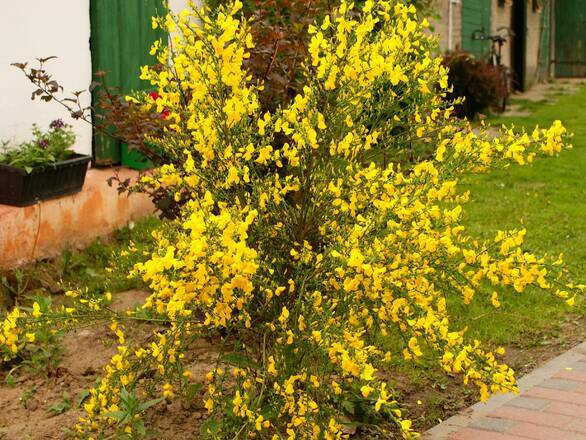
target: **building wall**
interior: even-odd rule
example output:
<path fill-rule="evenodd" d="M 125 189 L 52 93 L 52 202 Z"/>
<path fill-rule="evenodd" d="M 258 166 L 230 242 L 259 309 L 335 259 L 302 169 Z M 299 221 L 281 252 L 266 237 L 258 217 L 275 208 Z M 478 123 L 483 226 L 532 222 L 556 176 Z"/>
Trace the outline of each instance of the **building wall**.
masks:
<path fill-rule="evenodd" d="M 547 10 L 545 5 L 541 11 L 533 11 L 533 1 L 527 1 L 526 8 L 525 45 L 525 72 L 524 85 L 527 89 L 540 78 L 539 66 L 540 48 L 542 40 L 542 14 Z M 512 15 L 512 0 L 507 0 L 503 6 L 499 6 L 499 0 L 493 0 L 491 28 L 492 33 L 497 33 L 498 29 L 502 27 L 510 27 Z M 511 65 L 511 43 L 507 42 L 503 47 L 503 62 L 510 67 Z M 543 3 L 548 4 L 545 0 Z"/>
<path fill-rule="evenodd" d="M 0 268 L 13 268 L 38 259 L 56 256 L 63 250 L 69 248 L 82 248 L 98 236 L 106 236 L 129 222 L 154 213 L 155 209 L 149 197 L 145 194 L 118 194 L 117 187 L 108 185 L 107 179 L 112 177 L 112 171 L 107 169 L 90 169 L 87 174 L 84 186 L 80 192 L 72 195 L 44 201 L 25 207 L 17 207 L 0 205 Z M 128 178 L 134 180 L 138 178 L 138 171 L 122 169 L 119 176 L 122 180 Z"/>
<path fill-rule="evenodd" d="M 539 65 L 542 25 L 541 17 L 545 10 L 538 12 L 534 12 L 532 7 L 529 3 L 528 8 L 527 19 L 526 66 L 525 86 L 528 88 L 540 79 L 539 76 Z"/>
<path fill-rule="evenodd" d="M 169 4 L 170 9 L 176 12 L 178 12 L 184 9 L 188 8 L 188 6 L 189 0 L 169 0 L 168 4 Z M 200 2 L 196 2 L 197 5 Z"/>
<path fill-rule="evenodd" d="M 491 32 L 491 34 L 497 34 L 501 28 L 505 27 L 510 28 L 512 16 L 510 1 L 505 3 L 504 5 L 498 0 L 492 0 Z M 511 68 L 511 41 L 512 36 L 507 43 L 506 42 L 502 49 L 502 63 Z M 504 30 L 500 32 L 504 34 Z"/>
<path fill-rule="evenodd" d="M 541 53 L 548 45 L 547 39 L 549 38 L 547 33 L 542 36 L 543 28 L 550 26 L 543 21 L 543 14 L 547 12 L 548 1 L 543 1 L 543 9 L 539 13 L 533 10 L 533 2 L 528 0 L 517 0 L 527 2 L 527 14 L 525 34 L 526 42 L 524 86 L 528 88 L 537 81 L 547 77 L 548 67 L 548 54 Z M 449 49 L 449 0 L 437 0 L 438 17 L 431 20 L 434 30 L 438 37 L 441 50 L 445 51 Z M 513 0 L 506 0 L 502 3 L 498 0 L 491 0 L 491 11 L 490 30 L 491 34 L 496 34 L 499 29 L 505 27 L 511 27 L 512 9 Z M 452 51 L 462 48 L 462 3 L 471 0 L 455 0 L 458 2 L 452 5 Z M 505 65 L 512 67 L 511 52 L 512 40 L 503 45 L 502 60 Z M 486 52 L 490 46 L 486 44 Z"/>
<path fill-rule="evenodd" d="M 91 81 L 92 73 L 90 46 L 90 27 L 89 0 L 20 0 L 10 2 L 10 6 L 2 7 L 2 23 L 0 31 L 0 139 L 17 143 L 29 140 L 31 136 L 31 127 L 34 122 L 45 128 L 53 119 L 60 118 L 73 125 L 78 138 L 74 148 L 78 153 L 91 154 L 92 128 L 88 123 L 71 119 L 60 105 L 54 102 L 31 101 L 30 96 L 35 89 L 18 69 L 10 65 L 11 63 L 29 61 L 39 57 L 57 56 L 59 58 L 48 62 L 47 68 L 67 91 L 87 90 Z M 186 8 L 189 0 L 169 0 L 172 9 L 178 11 Z M 89 94 L 84 94 L 82 103 L 85 107 L 90 104 Z"/>
<path fill-rule="evenodd" d="M 430 20 L 433 27 L 434 33 L 438 36 L 440 47 L 443 52 L 450 50 L 456 50 L 461 48 L 461 31 L 462 27 L 461 18 L 461 0 L 437 0 L 436 8 L 439 16 Z M 452 30 L 451 39 L 451 45 L 450 42 L 450 1 L 451 3 L 451 26 Z"/>
<path fill-rule="evenodd" d="M 75 148 L 80 153 L 91 153 L 91 127 L 84 122 L 71 120 L 58 104 L 53 102 L 31 101 L 30 97 L 35 88 L 20 71 L 10 65 L 11 63 L 29 61 L 37 57 L 59 56 L 47 65 L 65 89 L 71 91 L 87 89 L 91 79 L 91 59 L 89 45 L 90 26 L 89 19 L 89 0 L 22 0 L 12 1 L 2 7 L 2 22 L 0 32 L 0 139 L 18 142 L 29 140 L 31 136 L 31 127 L 34 122 L 46 127 L 53 119 L 60 117 L 73 125 L 78 138 Z M 85 95 L 82 105 L 89 105 L 89 95 Z"/>

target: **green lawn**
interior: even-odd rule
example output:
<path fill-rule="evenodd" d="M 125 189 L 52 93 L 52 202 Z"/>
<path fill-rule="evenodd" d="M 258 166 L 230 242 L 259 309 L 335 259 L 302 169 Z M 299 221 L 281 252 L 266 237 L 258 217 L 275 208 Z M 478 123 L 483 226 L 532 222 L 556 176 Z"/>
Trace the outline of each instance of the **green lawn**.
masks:
<path fill-rule="evenodd" d="M 477 237 L 489 238 L 499 229 L 527 227 L 526 250 L 540 254 L 547 253 L 558 254 L 563 252 L 573 280 L 584 282 L 586 276 L 586 86 L 574 94 L 557 97 L 554 103 L 542 102 L 534 107 L 534 113 L 525 117 L 495 119 L 489 122 L 498 125 L 503 123 L 532 130 L 535 125 L 546 126 L 559 118 L 574 135 L 572 150 L 562 152 L 558 157 L 540 158 L 528 166 L 512 166 L 508 169 L 469 178 L 465 184 L 471 192 L 471 201 L 465 209 L 465 223 L 471 233 Z M 541 343 L 546 335 L 558 332 L 562 323 L 585 314 L 584 302 L 580 301 L 573 309 L 540 291 L 533 290 L 523 294 L 510 293 L 500 310 L 492 309 L 487 300 L 475 301 L 472 307 L 458 307 L 458 315 L 462 325 L 469 325 L 470 334 L 497 344 L 526 346 Z"/>
<path fill-rule="evenodd" d="M 533 164 L 523 167 L 517 166 L 483 175 L 470 176 L 462 184 L 462 188 L 471 190 L 471 200 L 464 208 L 464 222 L 471 235 L 481 238 L 492 238 L 498 229 L 527 228 L 525 249 L 538 254 L 548 253 L 557 255 L 563 252 L 574 281 L 586 281 L 586 86 L 572 95 L 556 95 L 554 100 L 543 100 L 537 103 L 520 101 L 524 111 L 533 111 L 532 116 L 489 120 L 493 124 L 512 124 L 532 130 L 535 125 L 546 126 L 559 118 L 574 135 L 574 149 L 562 153 L 557 157 L 536 159 Z M 491 304 L 488 295 L 477 294 L 471 305 L 463 305 L 460 297 L 448 298 L 453 329 L 468 328 L 468 338 L 478 338 L 489 348 L 499 345 L 507 347 L 506 362 L 522 375 L 537 365 L 586 339 L 586 305 L 579 299 L 574 307 L 570 307 L 561 300 L 537 289 L 530 289 L 521 294 L 513 292 L 501 296 L 502 307 L 495 309 Z M 459 377 L 450 378 L 440 371 L 435 358 L 426 356 L 416 364 L 398 359 L 393 376 L 410 416 L 419 430 L 425 430 L 478 400 L 475 390 L 463 386 Z"/>

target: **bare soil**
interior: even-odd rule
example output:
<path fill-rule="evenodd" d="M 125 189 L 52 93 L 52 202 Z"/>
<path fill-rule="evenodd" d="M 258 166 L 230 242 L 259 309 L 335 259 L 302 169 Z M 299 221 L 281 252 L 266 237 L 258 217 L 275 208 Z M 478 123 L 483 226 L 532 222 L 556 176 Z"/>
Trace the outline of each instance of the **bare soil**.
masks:
<path fill-rule="evenodd" d="M 10 371 L 0 370 L 0 440 L 44 439 L 49 440 L 66 439 L 71 438 L 71 431 L 83 411 L 77 403 L 84 390 L 91 388 L 114 353 L 118 340 L 107 325 L 96 325 L 81 329 L 65 337 L 62 342 L 64 352 L 59 366 L 55 371 L 45 374 L 35 374 L 18 369 L 12 375 L 14 381 L 10 386 L 7 381 Z M 152 438 L 167 440 L 198 439 L 202 419 L 206 410 L 186 402 L 161 403 L 148 411 L 147 425 L 153 432 Z M 193 361 L 187 368 L 193 373 L 195 382 L 202 382 L 206 374 L 215 362 L 216 356 L 214 349 L 204 339 L 195 343 L 191 351 Z M 130 291 L 116 295 L 114 307 L 119 310 L 129 310 L 142 303 L 148 294 L 138 291 Z M 137 323 L 132 336 L 134 342 L 142 340 L 146 341 L 156 328 L 151 325 Z M 48 410 L 52 405 L 63 401 L 64 392 L 71 397 L 72 408 L 61 414 L 54 415 Z"/>
<path fill-rule="evenodd" d="M 93 385 L 115 350 L 117 339 L 105 324 L 81 329 L 63 339 L 64 352 L 60 367 L 46 376 L 18 370 L 12 374 L 14 381 L 10 386 L 7 382 L 9 371 L 0 369 L 0 440 L 43 439 L 66 439 L 71 437 L 68 432 L 83 414 L 77 403 L 79 396 Z M 447 378 L 438 370 L 422 368 L 423 373 L 416 375 L 397 372 L 387 372 L 417 430 L 423 431 L 476 402 L 478 397 L 473 390 L 464 386 L 459 378 Z M 555 335 L 547 334 L 528 335 L 526 345 L 507 347 L 506 361 L 521 376 L 586 339 L 586 316 L 569 318 Z M 153 431 L 153 439 L 195 439 L 199 437 L 200 427 L 206 412 L 199 403 L 174 402 L 170 404 L 162 402 L 148 411 L 147 424 Z M 196 382 L 203 382 L 204 376 L 217 359 L 217 351 L 208 341 L 198 340 L 192 348 L 190 355 L 192 360 L 189 367 Z M 120 310 L 128 310 L 143 302 L 147 294 L 140 291 L 129 291 L 117 295 L 114 307 Z M 133 333 L 133 341 L 147 340 L 156 326 L 137 323 Z M 69 394 L 73 407 L 62 414 L 52 415 L 49 411 L 50 406 L 63 400 L 64 393 Z"/>

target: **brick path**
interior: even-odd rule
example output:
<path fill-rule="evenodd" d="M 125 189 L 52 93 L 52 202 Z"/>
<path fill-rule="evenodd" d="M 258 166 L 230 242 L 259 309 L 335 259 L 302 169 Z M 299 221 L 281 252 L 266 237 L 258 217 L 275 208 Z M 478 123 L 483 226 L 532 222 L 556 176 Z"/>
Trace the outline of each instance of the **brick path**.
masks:
<path fill-rule="evenodd" d="M 519 394 L 496 395 L 486 404 L 478 403 L 433 428 L 421 437 L 426 440 L 586 440 L 586 342 L 563 354 L 518 380 Z"/>

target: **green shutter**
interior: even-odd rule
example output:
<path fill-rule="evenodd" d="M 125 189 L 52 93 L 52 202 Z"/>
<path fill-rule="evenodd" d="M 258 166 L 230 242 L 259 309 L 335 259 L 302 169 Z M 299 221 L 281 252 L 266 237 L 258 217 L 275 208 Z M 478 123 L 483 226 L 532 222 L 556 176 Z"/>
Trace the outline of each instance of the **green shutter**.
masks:
<path fill-rule="evenodd" d="M 139 79 L 140 66 L 153 64 L 153 58 L 148 54 L 153 41 L 165 35 L 159 30 L 153 30 L 151 26 L 151 17 L 162 13 L 162 0 L 90 0 L 91 33 L 90 44 L 92 56 L 92 72 L 105 71 L 108 75 L 104 78 L 106 85 L 117 87 L 124 93 L 128 93 L 134 90 L 143 90 L 148 88 L 149 84 Z M 121 163 L 121 147 L 120 143 L 101 133 L 95 133 L 93 150 L 95 164 L 106 165 Z M 95 104 L 98 98 L 95 91 L 92 98 Z"/>
<path fill-rule="evenodd" d="M 586 76 L 586 5 L 584 0 L 555 0 L 555 72 L 557 77 L 582 77 Z"/>
<path fill-rule="evenodd" d="M 488 35 L 491 33 L 491 0 L 462 0 L 462 6 L 461 10 L 462 18 L 462 24 L 461 45 L 463 50 L 473 53 L 477 57 L 482 58 L 487 54 L 489 47 L 488 42 L 475 40 L 472 37 L 475 32 L 480 31 Z"/>

